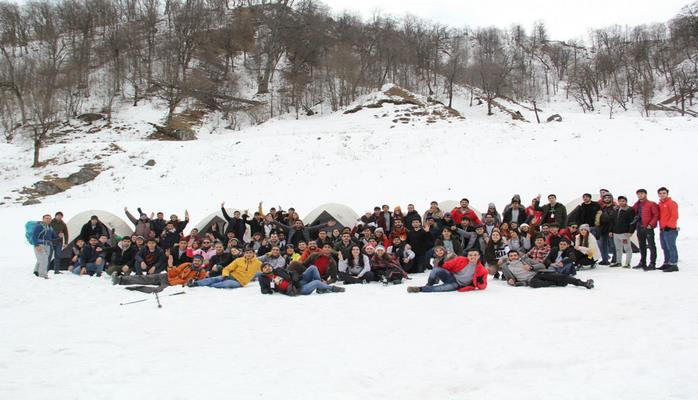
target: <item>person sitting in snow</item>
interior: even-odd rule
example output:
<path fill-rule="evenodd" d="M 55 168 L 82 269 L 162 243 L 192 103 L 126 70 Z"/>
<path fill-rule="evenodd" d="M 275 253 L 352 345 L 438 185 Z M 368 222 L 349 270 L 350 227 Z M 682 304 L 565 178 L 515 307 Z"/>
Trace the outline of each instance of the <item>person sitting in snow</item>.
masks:
<path fill-rule="evenodd" d="M 169 267 L 166 274 L 139 275 L 131 276 L 120 276 L 117 271 L 111 274 L 112 285 L 142 285 L 140 286 L 132 286 L 127 289 L 145 292 L 157 292 L 161 291 L 168 286 L 183 285 L 193 280 L 202 279 L 206 279 L 206 271 L 203 267 L 203 257 L 200 255 L 195 255 L 191 262 L 183 263 L 175 267 Z M 145 288 L 150 285 L 154 285 L 158 288 Z"/>
<path fill-rule="evenodd" d="M 103 271 L 105 264 L 104 251 L 96 235 L 89 238 L 89 242 L 83 248 L 80 253 L 80 265 L 72 271 L 76 274 L 81 275 L 89 274 L 90 276 L 94 275 L 100 277 Z"/>
<path fill-rule="evenodd" d="M 571 276 L 547 270 L 544 264 L 538 263 L 527 257 L 521 258 L 518 252 L 511 250 L 508 255 L 508 260 L 503 264 L 502 269 L 507 281 L 510 286 L 528 286 L 535 288 L 554 286 L 559 286 L 563 287 L 569 284 L 584 287 L 591 290 L 594 286 L 594 281 L 591 279 L 584 281 Z"/>
<path fill-rule="evenodd" d="M 339 252 L 338 277 L 343 280 L 345 284 L 366 283 L 375 279 L 371 269 L 370 259 L 368 255 L 362 254 L 361 249 L 358 245 L 352 245 L 349 255 L 345 260 L 343 254 Z"/>
<path fill-rule="evenodd" d="M 527 256 L 533 260 L 534 262 L 543 264 L 551 250 L 549 246 L 545 243 L 545 239 L 541 233 L 535 238 L 534 247 L 528 251 Z"/>
<path fill-rule="evenodd" d="M 140 249 L 135 259 L 135 271 L 137 275 L 148 274 L 148 275 L 161 273 L 166 269 L 167 263 L 167 259 L 163 250 L 157 246 L 156 241 L 152 238 L 147 240 L 145 248 Z"/>
<path fill-rule="evenodd" d="M 411 286 L 407 288 L 408 293 L 431 292 L 439 292 L 458 291 L 463 292 L 477 290 L 484 290 L 487 286 L 487 270 L 480 262 L 480 253 L 476 250 L 469 250 L 466 257 L 453 255 L 440 267 L 435 268 L 431 271 L 426 285 L 421 287 L 417 286 Z"/>
<path fill-rule="evenodd" d="M 552 268 L 557 272 L 566 275 L 576 275 L 575 262 L 576 264 L 575 254 L 575 250 L 571 247 L 571 243 L 568 239 L 564 238 L 559 241 L 558 247 L 551 250 L 544 263 L 548 268 Z"/>
<path fill-rule="evenodd" d="M 392 254 L 388 254 L 382 245 L 378 245 L 375 250 L 374 254 L 370 260 L 371 268 L 371 272 L 373 273 L 375 280 L 379 281 L 385 284 L 391 283 L 394 284 L 401 284 L 403 278 L 407 278 L 407 274 L 401 267 L 396 257 Z"/>
<path fill-rule="evenodd" d="M 114 248 L 112 258 L 112 262 L 107 269 L 107 274 L 111 276 L 115 272 L 120 275 L 128 275 L 135 270 L 135 257 L 138 251 L 138 249 L 132 243 L 131 237 L 125 236 Z"/>
<path fill-rule="evenodd" d="M 224 289 L 234 289 L 244 287 L 255 278 L 260 271 L 261 263 L 256 257 L 253 249 L 249 246 L 245 248 L 243 257 L 237 258 L 223 269 L 221 275 L 191 282 L 188 286 L 195 287 L 207 286 L 210 287 Z"/>
<path fill-rule="evenodd" d="M 312 294 L 315 290 L 319 294 L 331 292 L 345 292 L 344 288 L 327 284 L 322 280 L 316 266 L 311 266 L 306 269 L 300 275 L 294 270 L 286 270 L 282 268 L 275 268 L 269 263 L 263 263 L 259 279 L 260 289 L 262 294 L 282 293 L 291 296 Z"/>

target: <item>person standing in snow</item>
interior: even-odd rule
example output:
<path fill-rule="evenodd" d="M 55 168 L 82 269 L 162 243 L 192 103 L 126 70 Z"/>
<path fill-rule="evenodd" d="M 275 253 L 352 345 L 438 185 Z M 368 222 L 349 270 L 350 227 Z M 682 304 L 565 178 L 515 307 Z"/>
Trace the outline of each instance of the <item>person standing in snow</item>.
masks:
<path fill-rule="evenodd" d="M 614 267 L 621 266 L 623 253 L 626 253 L 626 262 L 622 266 L 625 268 L 630 268 L 630 264 L 632 260 L 632 247 L 630 239 L 635 229 L 635 211 L 627 205 L 627 198 L 624 196 L 618 196 L 618 205 L 615 210 L 611 233 L 616 251 L 616 262 L 609 266 Z"/>
<path fill-rule="evenodd" d="M 49 258 L 52 246 L 54 242 L 58 238 L 50 224 L 52 219 L 50 215 L 46 214 L 42 218 L 41 222 L 36 224 L 33 229 L 30 242 L 34 246 L 34 250 L 36 258 L 36 262 L 34 270 L 34 274 L 39 277 L 46 279 L 48 279 L 48 274 Z"/>
<path fill-rule="evenodd" d="M 659 209 L 657 203 L 647 199 L 647 191 L 644 189 L 638 189 L 636 193 L 638 200 L 633 206 L 636 216 L 637 225 L 636 226 L 641 258 L 640 263 L 632 268 L 637 269 L 654 270 L 656 266 L 657 250 L 655 242 L 655 235 L 654 230 L 657 225 L 659 217 Z M 649 265 L 647 262 L 647 251 L 649 248 L 650 256 Z"/>
<path fill-rule="evenodd" d="M 597 228 L 599 245 L 601 253 L 602 260 L 598 265 L 609 265 L 616 262 L 615 246 L 613 244 L 612 235 L 612 231 L 614 216 L 616 213 L 616 207 L 614 204 L 613 195 L 607 191 L 603 196 L 600 210 L 597 215 Z M 611 262 L 609 262 L 609 252 L 613 254 Z"/>
<path fill-rule="evenodd" d="M 61 262 L 61 254 L 63 250 L 68 244 L 69 235 L 67 226 L 63 219 L 63 213 L 59 211 L 55 213 L 55 215 L 50 224 L 55 233 L 57 238 L 52 242 L 52 250 L 54 274 L 60 274 Z"/>
<path fill-rule="evenodd" d="M 434 268 L 430 273 L 426 286 L 411 286 L 407 288 L 408 293 L 419 293 L 459 291 L 463 292 L 477 290 L 484 290 L 487 286 L 487 269 L 479 262 L 480 256 L 478 251 L 474 250 L 470 250 L 467 257 L 459 256 L 453 256 L 443 263 L 443 267 Z"/>
<path fill-rule="evenodd" d="M 462 219 L 465 218 L 469 219 L 475 226 L 481 223 L 481 222 L 477 215 L 473 210 L 469 208 L 469 201 L 466 197 L 460 200 L 460 207 L 456 207 L 451 211 L 451 215 L 453 218 L 456 224 L 460 224 Z"/>
<path fill-rule="evenodd" d="M 541 219 L 541 224 L 555 224 L 559 227 L 565 227 L 567 223 L 567 211 L 565 206 L 557 202 L 556 194 L 549 194 L 547 198 L 549 203 L 539 208 L 540 195 L 536 197 L 535 210 L 542 212 Z"/>
<path fill-rule="evenodd" d="M 676 243 L 678 232 L 678 227 L 677 222 L 679 217 L 678 210 L 678 205 L 669 195 L 669 191 L 666 187 L 662 187 L 657 190 L 660 200 L 658 205 L 659 211 L 660 241 L 664 257 L 664 264 L 659 268 L 665 272 L 676 272 L 680 270 L 677 265 L 678 261 L 678 253 Z"/>

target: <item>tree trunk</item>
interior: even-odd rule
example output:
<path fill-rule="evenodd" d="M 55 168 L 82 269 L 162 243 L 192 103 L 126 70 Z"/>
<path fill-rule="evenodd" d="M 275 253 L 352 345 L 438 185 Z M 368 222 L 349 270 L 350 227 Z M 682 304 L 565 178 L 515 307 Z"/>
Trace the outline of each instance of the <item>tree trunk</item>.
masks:
<path fill-rule="evenodd" d="M 540 121 L 537 107 L 536 102 L 537 101 L 533 101 L 533 105 L 536 118 L 538 124 L 540 124 Z"/>
<path fill-rule="evenodd" d="M 32 167 L 34 168 L 39 167 L 39 159 L 40 153 L 41 141 L 35 139 L 34 141 L 33 162 Z"/>

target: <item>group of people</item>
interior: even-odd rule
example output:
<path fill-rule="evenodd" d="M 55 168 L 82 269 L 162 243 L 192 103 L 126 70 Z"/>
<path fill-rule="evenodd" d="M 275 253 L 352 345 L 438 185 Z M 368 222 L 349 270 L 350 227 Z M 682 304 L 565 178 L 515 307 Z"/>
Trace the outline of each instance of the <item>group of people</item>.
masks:
<path fill-rule="evenodd" d="M 153 286 L 157 291 L 171 284 L 226 289 L 240 288 L 257 280 L 263 294 L 302 295 L 345 291 L 343 285 L 371 283 L 400 284 L 412 274 L 430 270 L 426 286 L 408 286 L 408 292 L 472 291 L 486 289 L 488 277 L 505 280 L 509 285 L 534 287 L 575 285 L 592 289 L 594 281 L 574 278 L 578 270 L 602 265 L 669 272 L 678 272 L 677 234 L 678 205 L 670 198 L 668 188 L 658 189 L 659 203 L 649 200 L 645 189 L 636 190 L 637 199 L 631 207 L 626 196 L 615 197 L 607 190 L 602 189 L 597 200 L 584 193 L 582 203 L 569 212 L 552 193 L 547 198 L 547 204 L 541 205 L 540 194 L 525 207 L 519 195 L 515 195 L 500 213 L 492 202 L 486 211 L 478 216 L 465 197 L 451 211 L 443 211 L 435 201 L 421 216 L 410 203 L 405 213 L 398 207 L 381 206 L 365 214 L 351 227 L 341 226 L 334 220 L 310 226 L 303 223 L 292 207 L 285 211 L 273 208 L 264 213 L 261 201 L 255 213 L 234 211 L 232 217 L 221 203 L 224 224 L 211 224 L 203 233 L 194 228 L 185 235 L 189 214 L 182 221 L 174 214 L 166 221 L 162 212 L 149 216 L 139 208 L 137 218 L 125 208 L 124 213 L 134 225 L 133 236 L 118 237 L 95 215 L 83 226 L 79 236 L 71 244 L 62 213 L 47 215 L 34 228 L 31 237 L 37 260 L 34 271 L 37 276 L 47 279 L 50 265 L 58 275 L 63 267 L 76 274 L 98 276 L 107 273 L 114 284 L 135 285 L 144 291 Z M 641 261 L 631 267 L 634 248 L 630 237 L 636 232 Z M 657 268 L 656 227 L 665 259 Z M 71 246 L 70 257 L 60 258 L 67 246 Z"/>

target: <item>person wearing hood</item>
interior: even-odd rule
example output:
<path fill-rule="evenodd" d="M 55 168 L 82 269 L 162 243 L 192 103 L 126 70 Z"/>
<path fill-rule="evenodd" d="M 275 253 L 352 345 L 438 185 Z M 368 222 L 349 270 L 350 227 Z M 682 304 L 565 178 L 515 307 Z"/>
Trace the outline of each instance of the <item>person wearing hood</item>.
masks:
<path fill-rule="evenodd" d="M 495 204 L 491 202 L 491 203 L 488 204 L 488 208 L 486 212 L 485 213 L 481 213 L 481 217 L 484 221 L 485 220 L 487 215 L 491 215 L 494 221 L 494 224 L 497 226 L 501 225 L 502 221 L 502 218 L 500 214 L 497 210 Z"/>
<path fill-rule="evenodd" d="M 669 191 L 666 187 L 662 187 L 657 190 L 660 200 L 658 205 L 659 211 L 660 241 L 664 257 L 664 264 L 659 268 L 665 272 L 678 272 L 678 251 L 676 246 L 676 242 L 678 234 L 678 220 L 679 216 L 678 211 L 678 205 L 669 195 Z"/>
<path fill-rule="evenodd" d="M 513 198 L 510 204 L 507 207 L 503 213 L 503 222 L 509 223 L 511 225 L 513 221 L 519 226 L 523 224 L 528 220 L 528 216 L 525 211 L 524 207 L 521 204 L 520 199 Z"/>

